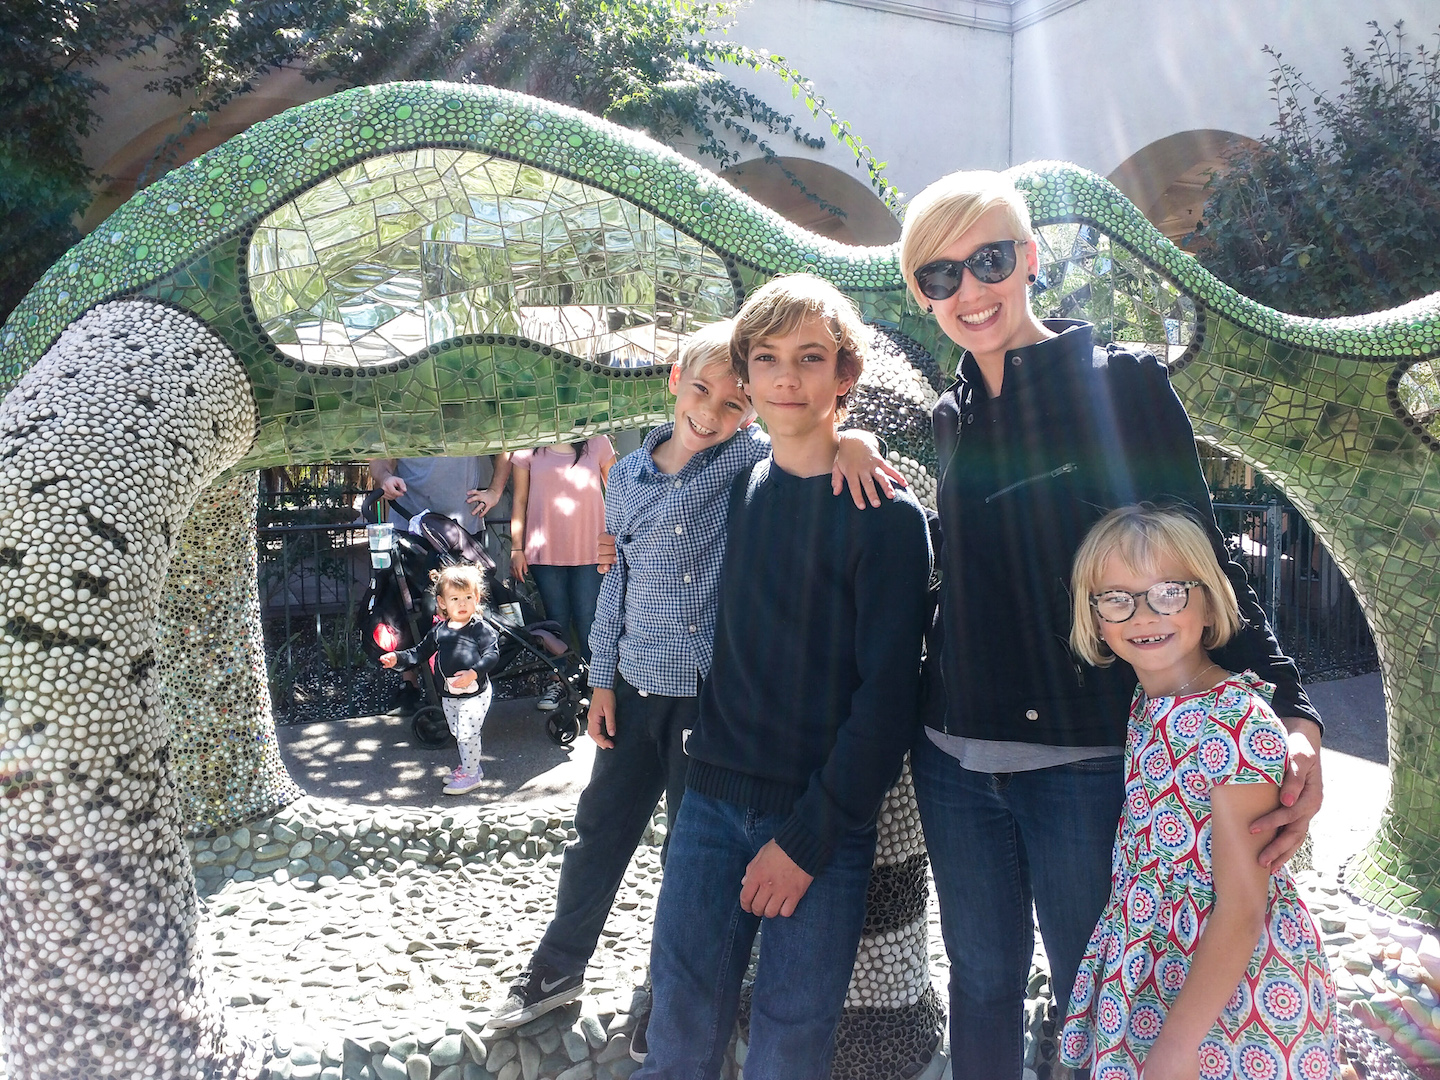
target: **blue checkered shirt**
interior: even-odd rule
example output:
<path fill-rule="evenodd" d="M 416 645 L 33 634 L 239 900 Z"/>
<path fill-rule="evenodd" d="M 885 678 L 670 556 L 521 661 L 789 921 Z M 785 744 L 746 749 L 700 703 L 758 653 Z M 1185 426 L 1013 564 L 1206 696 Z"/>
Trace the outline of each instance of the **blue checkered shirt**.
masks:
<path fill-rule="evenodd" d="M 701 680 L 711 668 L 719 582 L 725 549 L 729 494 L 734 477 L 770 454 L 769 439 L 756 426 L 747 427 L 723 444 L 697 454 L 675 475 L 662 474 L 655 465 L 651 452 L 674 431 L 671 423 L 650 431 L 640 449 L 622 458 L 611 470 L 606 497 L 605 530 L 616 537 L 617 565 L 605 575 L 591 632 L 590 685 L 613 689 L 616 667 L 631 685 L 644 692 L 677 697 L 697 696 Z"/>

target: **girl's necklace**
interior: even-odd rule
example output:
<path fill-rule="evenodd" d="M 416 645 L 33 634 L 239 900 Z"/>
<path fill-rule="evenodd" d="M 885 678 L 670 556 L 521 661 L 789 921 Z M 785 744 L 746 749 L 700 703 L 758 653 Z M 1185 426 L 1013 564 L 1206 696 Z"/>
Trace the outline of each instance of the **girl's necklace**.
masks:
<path fill-rule="evenodd" d="M 1159 696 L 1177 698 L 1185 693 L 1188 689 L 1196 684 L 1208 673 L 1213 670 L 1222 670 L 1212 662 L 1205 666 L 1193 677 L 1180 686 L 1173 694 Z M 1148 704 L 1152 699 L 1149 694 L 1145 694 L 1145 703 Z"/>

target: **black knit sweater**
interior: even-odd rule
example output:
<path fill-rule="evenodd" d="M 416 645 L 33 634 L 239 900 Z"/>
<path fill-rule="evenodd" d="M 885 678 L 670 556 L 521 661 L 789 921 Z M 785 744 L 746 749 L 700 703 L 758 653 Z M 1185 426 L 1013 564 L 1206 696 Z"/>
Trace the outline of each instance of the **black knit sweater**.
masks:
<path fill-rule="evenodd" d="M 698 723 L 689 740 L 689 788 L 763 812 L 789 815 L 774 839 L 804 871 L 814 875 L 827 863 L 841 834 L 868 826 L 897 774 L 917 727 L 916 697 L 930 562 L 929 538 L 923 511 L 907 492 L 876 508 L 856 510 L 848 494 L 832 495 L 830 474 L 802 479 L 786 473 L 769 458 L 737 477 L 730 494 L 727 553 L 721 580 L 713 667 L 702 688 Z"/>

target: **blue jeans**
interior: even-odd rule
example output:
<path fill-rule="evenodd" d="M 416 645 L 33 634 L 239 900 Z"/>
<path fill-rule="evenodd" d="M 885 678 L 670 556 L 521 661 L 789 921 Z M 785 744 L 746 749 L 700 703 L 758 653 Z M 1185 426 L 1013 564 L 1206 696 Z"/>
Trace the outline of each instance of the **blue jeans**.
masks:
<path fill-rule="evenodd" d="M 555 912 L 533 957 L 567 975 L 583 974 L 600 936 L 631 859 L 662 793 L 666 796 L 668 821 L 675 822 L 682 804 L 688 763 L 683 747 L 684 730 L 695 727 L 699 698 L 641 694 L 616 672 L 616 729 L 613 748 L 596 750 L 590 779 L 579 799 L 575 815 L 576 840 L 566 847 L 560 873 Z M 665 864 L 671 834 L 667 833 L 661 861 Z"/>
<path fill-rule="evenodd" d="M 739 899 L 745 868 L 785 820 L 784 815 L 764 814 L 690 790 L 676 820 L 658 902 L 651 951 L 651 975 L 654 1005 L 648 1031 L 649 1055 L 635 1080 L 716 1080 L 735 1024 L 741 987 L 755 934 L 764 922 L 752 1004 L 745 1080 L 823 1080 L 828 1077 L 834 1034 L 840 1019 L 865 918 L 866 897 L 875 843 L 874 828 L 848 835 L 802 897 L 792 916 L 761 920 L 740 908 Z"/>
<path fill-rule="evenodd" d="M 1049 961 L 1056 1002 L 1063 1018 L 1079 962 L 1110 893 L 1112 850 L 1123 803 L 1123 757 L 1112 756 L 1027 772 L 993 774 L 968 771 L 921 733 L 911 757 L 915 788 L 939 903 L 943 935 L 950 964 L 950 1051 L 956 1074 L 972 1080 L 1020 1080 L 1023 1064 L 1023 1007 L 1034 942 L 1033 903 Z"/>
<path fill-rule="evenodd" d="M 547 618 L 560 624 L 563 634 L 568 635 L 572 627 L 580 654 L 588 661 L 591 655 L 589 639 L 603 579 L 595 564 L 576 566 L 529 565 L 529 569 L 539 591 Z"/>

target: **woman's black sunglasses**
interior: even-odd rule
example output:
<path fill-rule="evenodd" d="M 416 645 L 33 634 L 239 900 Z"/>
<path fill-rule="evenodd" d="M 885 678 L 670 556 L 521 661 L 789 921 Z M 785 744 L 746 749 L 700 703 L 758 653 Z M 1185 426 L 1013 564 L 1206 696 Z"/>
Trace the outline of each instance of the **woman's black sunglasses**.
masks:
<path fill-rule="evenodd" d="M 1017 266 L 1016 245 L 1020 241 L 1002 240 L 983 245 L 964 260 L 941 259 L 930 262 L 915 270 L 916 283 L 922 294 L 932 300 L 946 300 L 960 288 L 964 270 L 968 268 L 977 280 L 985 284 L 998 284 L 1011 276 Z"/>

